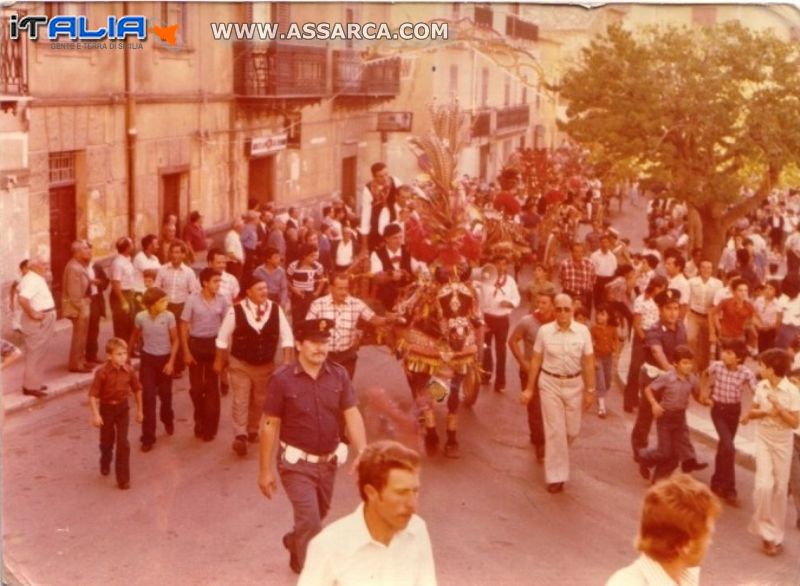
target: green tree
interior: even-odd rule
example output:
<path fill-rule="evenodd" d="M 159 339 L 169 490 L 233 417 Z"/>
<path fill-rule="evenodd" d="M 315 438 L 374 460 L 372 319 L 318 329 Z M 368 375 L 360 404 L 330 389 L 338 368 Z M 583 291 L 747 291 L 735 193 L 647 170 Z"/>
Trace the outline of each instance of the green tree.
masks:
<path fill-rule="evenodd" d="M 568 104 L 566 122 L 560 125 L 574 141 L 588 148 L 595 163 L 614 177 L 640 177 L 645 186 L 666 186 L 668 195 L 684 201 L 702 222 L 702 247 L 707 258 L 718 259 L 722 249 L 726 230 L 741 217 L 759 206 L 785 173 L 800 161 L 800 49 L 768 32 L 755 32 L 733 22 L 710 28 L 695 29 L 670 27 L 648 28 L 634 33 L 615 24 L 583 50 L 576 65 L 566 72 L 556 89 Z"/>

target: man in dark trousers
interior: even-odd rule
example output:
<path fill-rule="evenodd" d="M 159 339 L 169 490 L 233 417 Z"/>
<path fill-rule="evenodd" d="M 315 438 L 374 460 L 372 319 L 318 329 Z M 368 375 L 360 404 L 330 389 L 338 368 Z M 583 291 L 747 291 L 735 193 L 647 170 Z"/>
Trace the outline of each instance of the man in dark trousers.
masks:
<path fill-rule="evenodd" d="M 636 420 L 631 435 L 631 443 L 635 461 L 639 461 L 639 452 L 648 446 L 648 440 L 653 421 L 652 405 L 644 393 L 644 389 L 659 376 L 673 369 L 675 358 L 675 349 L 679 346 L 687 345 L 687 335 L 683 322 L 679 319 L 680 313 L 681 295 L 677 289 L 667 289 L 656 296 L 655 301 L 659 307 L 660 319 L 645 335 L 645 360 L 639 372 L 639 385 L 640 397 Z M 681 467 L 685 473 L 706 468 L 707 464 L 699 464 L 694 457 L 683 462 Z"/>
<path fill-rule="evenodd" d="M 283 545 L 290 551 L 290 568 L 298 574 L 304 565 L 308 543 L 322 528 L 321 522 L 329 512 L 337 466 L 347 460 L 347 448 L 341 441 L 339 419 L 343 416 L 352 451 L 356 454 L 353 463 L 354 470 L 365 445 L 365 432 L 363 420 L 357 408 L 354 389 L 344 368 L 327 360 L 330 335 L 334 322 L 328 319 L 298 320 L 294 332 L 297 361 L 283 366 L 276 370 L 269 382 L 261 429 L 259 487 L 264 495 L 271 499 L 278 488 L 272 469 L 277 446 L 277 470 L 294 512 L 294 529 L 283 537 Z"/>

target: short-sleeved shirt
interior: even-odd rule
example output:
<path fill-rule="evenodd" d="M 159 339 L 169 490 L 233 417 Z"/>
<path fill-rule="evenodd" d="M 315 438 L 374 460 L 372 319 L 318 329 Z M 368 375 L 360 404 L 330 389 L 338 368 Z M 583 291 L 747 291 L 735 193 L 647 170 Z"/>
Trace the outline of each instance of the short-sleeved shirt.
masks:
<path fill-rule="evenodd" d="M 266 415 L 280 419 L 280 441 L 312 454 L 322 455 L 332 453 L 336 448 L 340 440 L 340 428 L 339 419 L 342 412 L 356 405 L 355 393 L 346 371 L 343 367 L 327 362 L 323 364 L 316 379 L 313 378 L 296 362 L 278 369 L 270 379 L 263 409 Z"/>
<path fill-rule="evenodd" d="M 176 327 L 176 321 L 174 315 L 169 311 L 163 311 L 154 318 L 150 315 L 148 311 L 140 311 L 135 318 L 135 326 L 140 329 L 143 342 L 143 351 L 150 355 L 161 356 L 167 355 L 171 353 L 170 328 Z"/>
<path fill-rule="evenodd" d="M 514 336 L 520 335 L 523 342 L 524 357 L 527 362 L 531 360 L 533 353 L 533 349 L 538 331 L 543 324 L 540 318 L 535 314 L 527 314 L 516 325 L 512 334 Z"/>
<path fill-rule="evenodd" d="M 756 314 L 759 318 L 764 328 L 769 329 L 775 328 L 777 325 L 777 318 L 780 311 L 780 304 L 778 299 L 773 299 L 769 302 L 765 297 L 761 296 L 754 301 L 754 309 Z"/>
<path fill-rule="evenodd" d="M 682 273 L 678 273 L 677 275 L 668 280 L 668 288 L 677 289 L 680 293 L 680 305 L 688 305 L 690 300 L 690 287 L 688 279 Z"/>
<path fill-rule="evenodd" d="M 754 310 L 753 306 L 750 302 L 745 300 L 741 306 L 738 306 L 734 298 L 730 298 L 721 302 L 719 306 L 720 316 L 720 335 L 724 337 L 735 338 L 741 338 L 745 336 L 745 327 L 752 318 L 754 314 Z"/>
<path fill-rule="evenodd" d="M 175 304 L 180 304 L 185 302 L 189 295 L 198 291 L 200 287 L 196 274 L 190 267 L 182 263 L 177 269 L 170 263 L 161 266 L 156 278 L 155 285 L 163 289 L 167 294 L 170 303 Z"/>
<path fill-rule="evenodd" d="M 534 345 L 534 352 L 542 355 L 542 369 L 552 374 L 563 376 L 572 376 L 582 372 L 582 356 L 593 355 L 593 349 L 590 331 L 586 326 L 573 320 L 566 330 L 562 330 L 557 322 L 551 322 L 540 327 Z"/>
<path fill-rule="evenodd" d="M 793 430 L 776 412 L 769 396 L 776 396 L 782 407 L 791 412 L 800 412 L 800 390 L 785 377 L 778 382 L 777 388 L 773 388 L 767 380 L 762 379 L 756 386 L 753 403 L 758 405 L 762 411 L 768 412 L 768 415 L 757 420 L 759 426 L 767 428 Z"/>
<path fill-rule="evenodd" d="M 618 344 L 618 333 L 616 328 L 608 324 L 604 325 L 595 324 L 591 327 L 591 331 L 595 354 L 599 356 L 607 356 L 613 354 Z"/>
<path fill-rule="evenodd" d="M 109 275 L 111 281 L 119 281 L 122 291 L 133 290 L 135 286 L 135 276 L 136 272 L 130 257 L 120 254 L 118 254 L 111 263 Z"/>
<path fill-rule="evenodd" d="M 652 348 L 656 346 L 661 346 L 668 362 L 673 364 L 675 348 L 680 345 L 685 345 L 688 343 L 686 331 L 684 325 L 680 322 L 677 323 L 675 329 L 671 329 L 665 325 L 659 320 L 653 327 L 648 330 L 645 335 L 646 361 L 652 365 L 659 366 L 652 357 Z"/>
<path fill-rule="evenodd" d="M 343 304 L 335 304 L 330 294 L 313 301 L 306 316 L 307 320 L 324 318 L 334 320 L 334 325 L 332 330 L 330 350 L 334 352 L 340 352 L 350 349 L 354 344 L 359 319 L 369 322 L 375 316 L 375 312 L 362 300 L 352 296 L 348 296 Z"/>
<path fill-rule="evenodd" d="M 641 315 L 641 328 L 645 332 L 654 326 L 658 321 L 660 316 L 658 306 L 652 298 L 648 299 L 642 294 L 635 299 L 633 307 L 633 313 Z"/>
<path fill-rule="evenodd" d="M 650 385 L 653 391 L 662 393 L 659 403 L 665 411 L 684 411 L 688 408 L 690 395 L 699 385 L 698 379 L 693 373 L 684 378 L 679 376 L 676 371 L 672 370 L 657 377 Z"/>
<path fill-rule="evenodd" d="M 287 276 L 292 286 L 303 292 L 313 292 L 318 284 L 319 280 L 323 278 L 325 273 L 324 268 L 321 264 L 315 261 L 311 267 L 300 266 L 300 261 L 293 261 L 288 267 L 287 272 Z"/>
<path fill-rule="evenodd" d="M 142 388 L 135 371 L 128 365 L 117 366 L 109 361 L 95 372 L 93 381 L 89 390 L 89 396 L 98 398 L 101 403 L 118 403 L 127 400 L 131 393 L 141 392 Z"/>
<path fill-rule="evenodd" d="M 145 290 L 144 279 L 144 271 L 149 269 L 158 271 L 162 267 L 157 255 L 149 256 L 143 251 L 139 251 L 134 257 L 132 263 L 135 270 L 135 276 L 134 289 L 139 292 L 143 292 Z"/>
<path fill-rule="evenodd" d="M 708 368 L 709 378 L 712 390 L 711 397 L 715 402 L 727 404 L 733 404 L 741 402 L 741 396 L 743 388 L 748 388 L 753 391 L 756 386 L 756 379 L 753 371 L 743 365 L 739 365 L 734 369 L 729 369 L 720 361 L 713 361 Z"/>
<path fill-rule="evenodd" d="M 779 306 L 782 313 L 782 324 L 796 326 L 800 326 L 800 295 L 791 300 L 787 295 L 783 294 L 779 299 Z"/>
<path fill-rule="evenodd" d="M 206 338 L 216 337 L 224 317 L 229 309 L 230 305 L 222 295 L 218 294 L 210 301 L 203 297 L 202 293 L 195 293 L 188 298 L 181 315 L 181 320 L 187 322 L 190 326 L 190 333 L 191 337 Z"/>
<path fill-rule="evenodd" d="M 34 311 L 48 311 L 55 308 L 55 302 L 45 279 L 35 271 L 29 270 L 21 279 L 18 285 L 17 292 L 18 296 L 27 299 Z"/>

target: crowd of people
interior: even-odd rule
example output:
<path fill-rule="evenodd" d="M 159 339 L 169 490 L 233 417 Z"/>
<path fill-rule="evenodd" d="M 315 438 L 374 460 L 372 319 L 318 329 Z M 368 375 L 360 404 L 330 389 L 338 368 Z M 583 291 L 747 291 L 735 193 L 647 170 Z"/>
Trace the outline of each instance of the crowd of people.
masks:
<path fill-rule="evenodd" d="M 569 478 L 569 446 L 579 435 L 583 411 L 594 405 L 599 418 L 609 415 L 609 393 L 618 386 L 625 412 L 636 414 L 630 445 L 641 475 L 653 483 L 669 476 L 679 465 L 685 473 L 703 469 L 689 438 L 686 415 L 691 396 L 708 407 L 719 438 L 710 489 L 727 504 L 738 507 L 733 443 L 739 424 L 756 423 L 756 477 L 752 531 L 761 538 L 764 552 L 773 556 L 782 549 L 789 484 L 800 508 L 800 396 L 795 377 L 800 375 L 800 192 L 777 192 L 733 228 L 720 260 L 705 257 L 688 206 L 672 199 L 648 199 L 649 234 L 638 249 L 607 216 L 608 194 L 597 180 L 552 182 L 532 191 L 524 151 L 496 184 L 484 185 L 466 176 L 459 182 L 472 206 L 496 212 L 525 230 L 529 255 L 494 252 L 472 285 L 480 305 L 483 381 L 499 394 L 507 392 L 507 348 L 519 366 L 520 402 L 526 407 L 530 440 L 544 469 L 548 493 L 562 493 Z M 330 505 L 336 466 L 346 461 L 346 439 L 358 468 L 369 451 L 353 385 L 364 324 L 384 329 L 403 320 L 395 305 L 404 288 L 432 268 L 412 255 L 403 238 L 415 215 L 415 200 L 434 187 L 424 182 L 404 186 L 383 163 L 375 163 L 355 211 L 339 200 L 324 206 L 318 218 L 293 206 L 282 214 L 272 205 L 251 203 L 216 246 L 205 232 L 202 212 L 192 212 L 178 239 L 178 219 L 167 217 L 160 235 L 148 234 L 138 244 L 120 237 L 111 264 L 93 263 L 91 243 L 77 240 L 63 277 L 63 315 L 73 321 L 68 370 L 95 373 L 90 392 L 93 424 L 100 428 L 100 472 L 107 476 L 116 449 L 116 480 L 121 489 L 129 488 L 128 401 L 135 396 L 142 452 L 154 450 L 159 419 L 168 435 L 175 433 L 171 385 L 188 369 L 196 438 L 210 443 L 220 431 L 220 396 L 231 393 L 232 450 L 244 457 L 250 444 L 260 443 L 259 486 L 268 498 L 276 491 L 274 465 L 295 511 L 295 526 L 283 539 L 293 570 L 320 576 L 331 568 L 306 561 L 309 550 L 323 557 L 341 546 L 334 531 L 315 542 Z M 46 259 L 30 258 L 15 289 L 26 353 L 23 393 L 39 397 L 48 393 L 38 367 L 54 331 L 55 303 L 45 278 Z M 104 361 L 98 350 L 98 327 L 108 297 L 113 330 Z M 384 477 L 361 492 L 367 506 L 388 485 Z M 419 465 L 412 454 L 400 453 L 398 467 L 413 476 Z M 615 377 L 622 348 L 631 345 L 627 377 Z M 445 456 L 459 457 L 455 426 L 449 425 Z M 432 563 L 422 550 L 425 570 L 413 583 L 431 583 Z M 411 521 L 415 505 L 407 505 L 393 531 Z M 431 456 L 439 447 L 428 431 L 423 445 Z M 557 171 L 570 157 L 556 151 L 551 164 Z M 533 276 L 524 288 L 517 280 L 527 264 Z M 629 201 L 639 200 L 638 184 L 626 186 Z M 528 305 L 526 314 L 514 322 L 514 309 Z M 746 393 L 754 394 L 749 410 L 741 408 Z M 128 359 L 140 357 L 138 376 Z M 648 441 L 654 421 L 658 440 Z M 424 524 L 413 528 L 425 540 Z M 449 390 L 457 399 L 460 381 Z"/>

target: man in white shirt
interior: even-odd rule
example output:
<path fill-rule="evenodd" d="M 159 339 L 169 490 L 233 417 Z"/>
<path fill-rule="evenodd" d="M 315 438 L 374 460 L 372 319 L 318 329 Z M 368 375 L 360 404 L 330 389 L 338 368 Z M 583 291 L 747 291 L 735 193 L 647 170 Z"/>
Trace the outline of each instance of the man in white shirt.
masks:
<path fill-rule="evenodd" d="M 283 350 L 283 364 L 292 362 L 294 354 L 294 336 L 284 313 L 278 304 L 269 300 L 267 285 L 263 280 L 250 276 L 245 283 L 246 296 L 243 301 L 230 308 L 223 320 L 216 339 L 216 353 L 214 369 L 217 374 L 222 373 L 225 365 L 229 363 L 229 376 L 232 399 L 232 413 L 234 432 L 233 450 L 240 456 L 247 455 L 247 442 L 254 443 L 258 441 L 258 431 L 269 379 L 275 368 L 275 358 L 279 348 Z"/>
<path fill-rule="evenodd" d="M 430 539 L 425 522 L 416 514 L 420 485 L 420 458 L 417 453 L 397 442 L 385 440 L 371 444 L 365 448 L 358 465 L 358 486 L 363 501 L 354 512 L 328 526 L 309 543 L 305 564 L 297 586 L 360 586 L 366 584 L 401 586 L 435 586 L 437 582 Z"/>
<path fill-rule="evenodd" d="M 593 295 L 594 299 L 594 306 L 597 307 L 605 303 L 605 286 L 614 278 L 618 264 L 617 256 L 611 251 L 610 244 L 610 237 L 605 233 L 600 236 L 598 249 L 591 253 L 589 258 L 595 269 L 596 276 Z"/>
<path fill-rule="evenodd" d="M 384 244 L 378 247 L 370 256 L 370 273 L 374 277 L 377 288 L 376 295 L 387 312 L 392 311 L 402 288 L 412 282 L 418 272 L 426 270 L 426 265 L 412 257 L 403 242 L 402 228 L 397 224 L 393 223 L 386 226 L 383 232 L 384 238 Z"/>
<path fill-rule="evenodd" d="M 682 322 L 687 315 L 689 304 L 690 290 L 688 280 L 683 273 L 686 262 L 684 257 L 676 249 L 670 249 L 665 252 L 664 259 L 664 268 L 668 281 L 668 288 L 680 291 L 680 313 L 679 318 Z"/>
<path fill-rule="evenodd" d="M 48 263 L 46 259 L 37 256 L 28 261 L 28 271 L 19 282 L 17 292 L 19 303 L 22 310 L 20 326 L 25 343 L 25 364 L 23 382 L 23 394 L 40 398 L 47 395 L 42 378 L 43 369 L 41 367 L 47 353 L 47 344 L 53 336 L 56 318 L 55 301 L 44 277 Z"/>
<path fill-rule="evenodd" d="M 492 371 L 495 370 L 494 392 L 504 393 L 506 384 L 505 376 L 507 343 L 510 326 L 510 315 L 513 310 L 520 305 L 521 300 L 517 284 L 508 271 L 509 260 L 505 255 L 498 255 L 492 261 L 497 270 L 497 277 L 492 281 L 481 280 L 480 285 L 480 292 L 481 308 L 485 324 L 484 345 L 482 369 L 485 373 L 483 383 L 489 384 Z M 492 354 L 492 344 L 494 340 L 495 352 L 494 361 Z"/>
<path fill-rule="evenodd" d="M 663 480 L 650 487 L 644 497 L 639 533 L 635 543 L 641 554 L 637 560 L 628 566 L 619 570 L 606 582 L 606 586 L 698 586 L 700 566 L 711 543 L 715 522 L 720 512 L 720 503 L 707 486 L 685 474 L 678 474 Z"/>
<path fill-rule="evenodd" d="M 385 163 L 378 162 L 371 165 L 372 180 L 363 188 L 360 202 L 361 212 L 359 230 L 362 236 L 362 245 L 373 251 L 380 245 L 381 237 L 387 225 L 396 221 L 399 214 L 399 206 L 397 202 L 397 188 L 402 184 L 399 179 L 391 176 Z"/>
<path fill-rule="evenodd" d="M 697 371 L 702 372 L 708 367 L 710 358 L 709 316 L 713 306 L 714 294 L 724 286 L 720 280 L 712 276 L 713 264 L 706 259 L 699 262 L 699 275 L 689 279 L 689 309 L 686 322 L 687 336 L 688 342 L 694 354 Z"/>
<path fill-rule="evenodd" d="M 532 398 L 537 386 L 540 393 L 545 432 L 545 475 L 548 493 L 553 494 L 563 492 L 564 483 L 569 479 L 569 458 L 568 447 L 576 439 L 580 431 L 582 411 L 593 404 L 595 389 L 595 366 L 591 334 L 586 326 L 573 320 L 573 300 L 563 292 L 555 297 L 556 320 L 540 327 L 535 340 L 527 385 L 521 396 L 521 403 L 527 405 Z"/>
<path fill-rule="evenodd" d="M 122 237 L 116 243 L 117 254 L 111 264 L 109 274 L 112 289 L 109 298 L 111 311 L 114 336 L 127 341 L 131 336 L 133 327 L 135 292 L 136 272 L 131 260 L 133 249 L 133 243 L 130 238 Z M 135 355 L 137 348 L 130 348 L 131 353 Z"/>
<path fill-rule="evenodd" d="M 228 265 L 227 256 L 223 251 L 218 248 L 211 248 L 208 252 L 207 260 L 208 266 L 221 272 L 221 281 L 218 293 L 224 297 L 228 304 L 232 305 L 237 299 L 240 293 L 240 287 L 239 282 L 234 275 L 225 271 Z"/>
<path fill-rule="evenodd" d="M 135 270 L 135 278 L 134 289 L 135 293 L 139 295 L 143 294 L 145 290 L 144 279 L 144 271 L 148 269 L 160 269 L 161 263 L 157 255 L 159 248 L 159 244 L 157 236 L 153 234 L 149 234 L 141 239 L 142 250 L 135 255 L 132 262 Z M 143 309 L 140 306 L 138 310 Z"/>
<path fill-rule="evenodd" d="M 227 262 L 226 269 L 228 273 L 233 275 L 237 280 L 241 279 L 245 258 L 244 249 L 241 240 L 241 233 L 244 226 L 244 222 L 241 217 L 237 217 L 233 222 L 231 228 L 226 235 L 224 241 L 224 250 L 227 257 Z"/>

